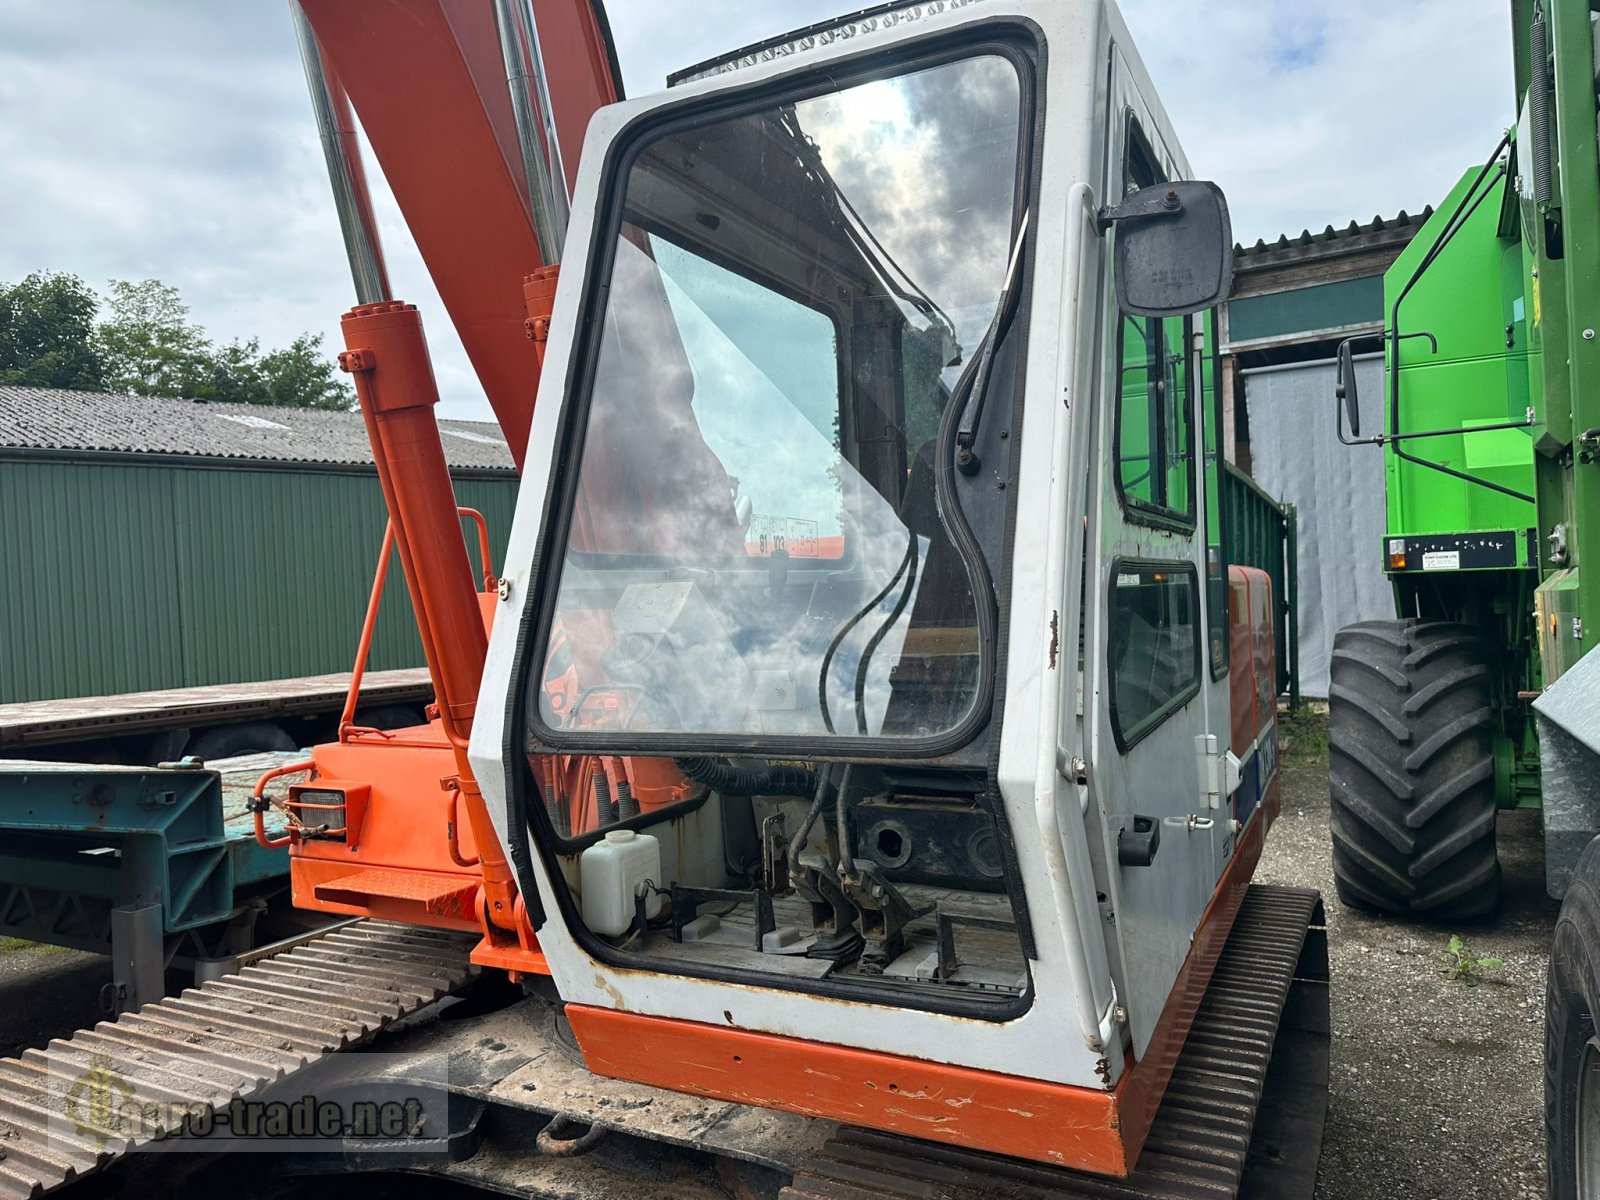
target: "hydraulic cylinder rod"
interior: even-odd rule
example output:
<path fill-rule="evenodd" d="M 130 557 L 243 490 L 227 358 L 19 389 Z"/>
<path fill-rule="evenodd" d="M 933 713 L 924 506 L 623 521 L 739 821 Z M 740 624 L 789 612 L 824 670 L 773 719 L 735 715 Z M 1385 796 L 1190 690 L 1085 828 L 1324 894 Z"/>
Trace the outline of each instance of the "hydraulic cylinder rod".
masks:
<path fill-rule="evenodd" d="M 392 296 L 348 96 L 342 84 L 327 66 L 315 33 L 298 0 L 291 0 L 290 6 L 312 102 L 358 302 L 368 304 L 390 300 Z"/>

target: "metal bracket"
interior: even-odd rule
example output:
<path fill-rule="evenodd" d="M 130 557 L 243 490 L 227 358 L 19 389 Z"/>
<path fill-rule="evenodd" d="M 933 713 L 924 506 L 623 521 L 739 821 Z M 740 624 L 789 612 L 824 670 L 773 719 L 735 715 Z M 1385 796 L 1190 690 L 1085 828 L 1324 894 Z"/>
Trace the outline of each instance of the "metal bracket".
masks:
<path fill-rule="evenodd" d="M 1095 215 L 1096 232 L 1103 236 L 1115 223 L 1131 220 L 1155 219 L 1181 215 L 1185 210 L 1176 190 L 1168 190 L 1164 195 L 1135 202 L 1129 201 L 1117 206 L 1102 206 Z"/>
<path fill-rule="evenodd" d="M 1160 823 L 1153 818 L 1135 815 L 1131 824 L 1121 829 L 1117 836 L 1118 865 L 1125 867 L 1148 867 L 1152 864 L 1160 844 Z"/>
<path fill-rule="evenodd" d="M 884 876 L 877 864 L 857 861 L 853 874 L 841 876 L 840 887 L 858 911 L 858 926 L 865 942 L 859 960 L 860 971 L 869 974 L 880 974 L 904 949 L 904 929 L 913 919 L 926 913 L 928 909 L 914 910 L 899 889 Z"/>
<path fill-rule="evenodd" d="M 102 1003 L 109 1012 L 134 1011 L 165 996 L 166 953 L 162 906 L 156 905 L 118 907 L 111 911 L 113 982 L 102 990 Z"/>

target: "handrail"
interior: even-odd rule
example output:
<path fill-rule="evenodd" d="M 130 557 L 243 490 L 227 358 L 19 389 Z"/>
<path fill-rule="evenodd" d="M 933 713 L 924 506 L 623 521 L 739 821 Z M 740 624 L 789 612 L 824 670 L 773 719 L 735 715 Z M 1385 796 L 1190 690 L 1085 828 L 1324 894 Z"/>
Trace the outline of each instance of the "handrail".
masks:
<path fill-rule="evenodd" d="M 354 727 L 353 721 L 368 660 L 395 539 L 393 521 L 389 520 L 386 524 L 373 584 L 365 614 L 347 696 L 338 727 L 338 739 L 345 742 L 347 733 Z"/>
<path fill-rule="evenodd" d="M 372 732 L 354 724 L 354 718 L 375 632 L 377 618 L 386 584 L 389 564 L 396 543 L 392 518 L 386 524 L 373 584 L 365 613 L 349 687 L 338 727 L 338 738 L 343 743 L 352 732 Z M 477 510 L 458 506 L 458 515 L 471 520 L 477 529 L 484 592 L 492 591 L 498 584 L 493 568 L 489 534 L 486 518 Z"/>
<path fill-rule="evenodd" d="M 472 520 L 477 528 L 479 544 L 480 563 L 483 574 L 483 591 L 493 591 L 498 582 L 494 572 L 488 527 L 485 517 L 477 510 L 458 506 L 458 515 Z"/>
<path fill-rule="evenodd" d="M 264 773 L 258 780 L 253 791 L 250 807 L 254 815 L 254 836 L 259 845 L 267 849 L 278 849 L 294 843 L 297 839 L 292 826 L 290 832 L 279 838 L 270 837 L 267 833 L 264 820 L 267 807 L 264 791 L 273 780 L 289 775 L 313 771 L 315 763 L 311 760 L 307 760 L 281 765 Z"/>
<path fill-rule="evenodd" d="M 1410 454 L 1396 443 L 1411 438 L 1401 432 L 1399 341 L 1410 335 L 1402 334 L 1399 319 L 1401 305 L 1421 278 L 1494 190 L 1495 185 L 1508 176 L 1508 164 L 1500 157 L 1510 144 L 1511 132 L 1507 131 L 1459 201 L 1440 234 L 1422 258 L 1392 304 L 1386 337 L 1389 345 L 1388 430 L 1387 438 L 1397 459 L 1530 503 L 1536 499 L 1531 495 L 1444 464 Z M 1451 433 L 1488 432 L 1488 427 L 1477 428 L 1465 427 L 1455 431 L 1429 432 L 1415 436 L 1440 436 Z M 1498 428 L 1527 428 L 1527 423 L 1512 422 Z M 1481 186 L 1492 170 L 1496 174 L 1486 187 Z"/>

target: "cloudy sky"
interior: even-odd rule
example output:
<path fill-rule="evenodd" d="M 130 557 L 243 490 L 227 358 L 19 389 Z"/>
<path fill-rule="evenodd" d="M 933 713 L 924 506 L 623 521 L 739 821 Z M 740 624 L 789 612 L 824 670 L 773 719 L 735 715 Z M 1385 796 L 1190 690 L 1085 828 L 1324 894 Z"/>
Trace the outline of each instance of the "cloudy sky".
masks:
<path fill-rule="evenodd" d="M 308 329 L 337 342 L 337 317 L 351 302 L 350 285 L 285 3 L 280 0 L 5 0 L 0 6 L 0 281 L 43 269 L 74 272 L 101 289 L 108 279 L 157 277 L 180 288 L 198 320 L 220 341 L 254 335 L 275 346 Z M 1463 169 L 1485 157 L 1512 116 L 1508 0 L 1124 0 L 1125 15 L 1197 172 L 1217 179 L 1228 191 L 1238 237 L 1244 241 L 1422 207 L 1440 198 Z M 671 69 L 844 10 L 853 0 L 607 0 L 629 94 L 655 90 Z M 437 359 L 446 417 L 488 417 L 488 411 L 392 205 L 383 202 L 384 234 L 396 294 L 422 305 Z"/>

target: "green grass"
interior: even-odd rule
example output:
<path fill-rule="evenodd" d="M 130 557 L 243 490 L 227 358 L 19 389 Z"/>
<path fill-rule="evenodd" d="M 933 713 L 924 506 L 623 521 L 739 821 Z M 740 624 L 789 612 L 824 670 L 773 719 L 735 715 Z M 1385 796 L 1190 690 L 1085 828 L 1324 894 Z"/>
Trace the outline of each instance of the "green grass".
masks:
<path fill-rule="evenodd" d="M 1285 768 L 1302 768 L 1324 766 L 1328 759 L 1328 716 L 1324 706 L 1303 701 L 1297 709 L 1278 713 L 1278 727 L 1280 762 Z"/>
<path fill-rule="evenodd" d="M 37 943 L 21 938 L 10 936 L 2 936 L 0 940 L 0 954 L 6 954 L 29 950 L 37 950 L 48 954 L 67 953 L 69 948 L 54 945 Z"/>

